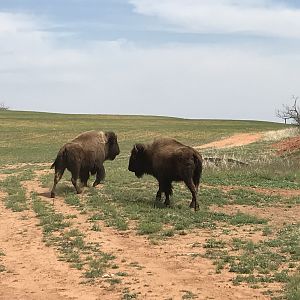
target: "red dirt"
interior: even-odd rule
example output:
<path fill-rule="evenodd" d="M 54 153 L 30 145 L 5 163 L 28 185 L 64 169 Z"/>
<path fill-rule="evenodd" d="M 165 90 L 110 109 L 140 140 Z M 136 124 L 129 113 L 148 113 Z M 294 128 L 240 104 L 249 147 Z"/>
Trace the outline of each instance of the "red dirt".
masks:
<path fill-rule="evenodd" d="M 299 136 L 291 138 L 287 139 L 286 139 L 277 143 L 273 144 L 272 147 L 275 148 L 278 155 L 281 156 L 295 151 L 300 150 L 300 136 Z"/>
<path fill-rule="evenodd" d="M 251 133 L 253 134 L 246 133 L 242 133 L 240 134 L 236 134 L 232 136 L 213 142 L 195 147 L 196 149 L 213 148 L 228 148 L 242 146 L 250 144 L 258 141 L 262 138 L 263 134 L 261 133 Z"/>

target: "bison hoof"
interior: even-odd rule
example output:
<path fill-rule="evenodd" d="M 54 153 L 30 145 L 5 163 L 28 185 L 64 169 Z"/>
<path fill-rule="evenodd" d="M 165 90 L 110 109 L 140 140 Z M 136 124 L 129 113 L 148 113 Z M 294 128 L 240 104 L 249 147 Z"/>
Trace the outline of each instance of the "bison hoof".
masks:
<path fill-rule="evenodd" d="M 55 198 L 55 193 L 53 192 L 51 192 L 51 198 Z"/>
<path fill-rule="evenodd" d="M 192 201 L 189 206 L 190 208 L 194 208 L 195 211 L 199 210 L 199 204 L 193 201 Z"/>

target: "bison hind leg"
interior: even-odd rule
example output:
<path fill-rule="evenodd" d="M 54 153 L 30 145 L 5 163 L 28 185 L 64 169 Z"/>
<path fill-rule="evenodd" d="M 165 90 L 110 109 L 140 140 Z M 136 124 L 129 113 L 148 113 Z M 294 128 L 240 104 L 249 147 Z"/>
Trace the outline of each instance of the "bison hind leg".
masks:
<path fill-rule="evenodd" d="M 194 208 L 195 211 L 199 210 L 199 203 L 195 201 L 192 200 L 189 206 L 190 208 Z"/>
<path fill-rule="evenodd" d="M 190 204 L 190 208 L 194 208 L 195 211 L 199 209 L 199 204 L 197 203 L 196 194 L 197 194 L 196 187 L 192 180 L 193 179 L 189 179 L 184 181 L 186 185 L 189 189 L 192 194 L 192 200 Z"/>
<path fill-rule="evenodd" d="M 72 176 L 71 181 L 76 190 L 77 194 L 83 193 L 82 192 L 82 190 L 78 181 L 78 180 L 80 176 L 80 167 L 79 165 L 75 165 L 72 169 L 71 172 Z"/>
<path fill-rule="evenodd" d="M 90 170 L 82 169 L 81 168 L 80 175 L 80 180 L 83 186 L 86 187 L 88 186 L 87 182 L 88 182 L 90 176 L 89 171 Z"/>

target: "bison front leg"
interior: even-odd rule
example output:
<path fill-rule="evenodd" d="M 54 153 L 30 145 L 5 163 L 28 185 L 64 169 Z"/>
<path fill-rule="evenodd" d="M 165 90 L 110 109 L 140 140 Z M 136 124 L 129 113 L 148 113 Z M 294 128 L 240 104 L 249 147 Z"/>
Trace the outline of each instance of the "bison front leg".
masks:
<path fill-rule="evenodd" d="M 192 180 L 192 179 L 185 181 L 186 186 L 187 186 L 192 194 L 192 200 L 190 204 L 190 208 L 194 208 L 195 211 L 199 209 L 199 204 L 197 202 L 196 195 L 197 193 L 196 188 Z"/>
<path fill-rule="evenodd" d="M 162 189 L 162 184 L 159 180 L 159 188 L 156 194 L 156 197 L 154 203 L 154 208 L 162 206 L 160 205 L 161 201 Z"/>
<path fill-rule="evenodd" d="M 156 202 L 160 202 L 161 200 L 162 188 L 162 184 L 163 183 L 159 182 L 159 188 L 156 195 Z"/>
<path fill-rule="evenodd" d="M 171 182 L 165 182 L 164 185 L 163 190 L 164 188 L 165 197 L 165 201 L 164 203 L 166 207 L 170 207 L 170 195 L 172 195 L 172 186 Z"/>
<path fill-rule="evenodd" d="M 96 187 L 100 182 L 104 180 L 105 176 L 105 169 L 103 165 L 101 166 L 100 166 L 97 170 L 95 182 L 93 183 L 93 187 Z"/>

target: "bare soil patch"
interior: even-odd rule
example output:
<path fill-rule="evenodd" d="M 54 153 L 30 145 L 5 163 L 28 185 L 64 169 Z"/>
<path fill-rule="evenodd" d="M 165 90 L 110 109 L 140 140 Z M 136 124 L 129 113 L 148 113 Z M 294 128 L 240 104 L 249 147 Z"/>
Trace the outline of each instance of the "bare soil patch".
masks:
<path fill-rule="evenodd" d="M 274 144 L 272 146 L 276 151 L 277 155 L 281 156 L 286 154 L 291 153 L 295 151 L 300 150 L 300 136 L 295 137 L 291 138 L 290 138 Z"/>
<path fill-rule="evenodd" d="M 215 148 L 227 148 L 243 146 L 256 142 L 263 138 L 263 134 L 261 133 L 251 133 L 253 134 L 246 133 L 242 133 L 240 134 L 236 134 L 232 136 L 213 142 L 195 147 L 196 149 Z"/>

